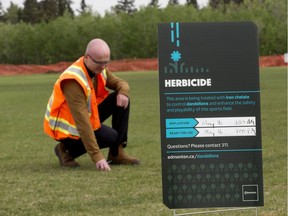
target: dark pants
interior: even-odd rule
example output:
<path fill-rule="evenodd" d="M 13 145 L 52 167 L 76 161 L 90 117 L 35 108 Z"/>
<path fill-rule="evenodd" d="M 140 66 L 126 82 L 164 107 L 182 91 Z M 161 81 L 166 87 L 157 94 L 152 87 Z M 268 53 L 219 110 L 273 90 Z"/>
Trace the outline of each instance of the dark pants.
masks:
<path fill-rule="evenodd" d="M 118 146 L 124 142 L 126 146 L 127 141 L 128 125 L 129 116 L 130 102 L 126 109 L 116 106 L 116 99 L 117 93 L 113 92 L 108 95 L 108 97 L 98 106 L 98 110 L 100 118 L 101 124 L 101 128 L 95 131 L 94 132 L 96 139 L 100 149 L 109 147 L 111 152 L 115 157 L 118 153 Z M 76 158 L 86 153 L 86 150 L 83 143 L 81 139 L 76 140 L 68 138 L 68 139 L 61 140 L 65 147 L 73 158 Z M 112 128 L 102 124 L 102 123 L 112 115 Z"/>

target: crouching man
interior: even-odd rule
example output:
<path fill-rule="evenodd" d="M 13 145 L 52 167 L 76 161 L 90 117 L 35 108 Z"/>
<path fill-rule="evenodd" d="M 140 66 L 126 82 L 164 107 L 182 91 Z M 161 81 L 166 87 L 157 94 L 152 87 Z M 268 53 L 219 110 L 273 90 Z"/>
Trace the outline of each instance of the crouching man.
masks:
<path fill-rule="evenodd" d="M 88 43 L 85 54 L 76 61 L 64 71 L 56 82 L 51 96 L 48 102 L 44 122 L 44 131 L 55 140 L 59 142 L 54 149 L 55 153 L 59 160 L 62 166 L 75 167 L 80 165 L 74 159 L 88 152 L 97 170 L 110 171 L 110 164 L 129 165 L 139 164 L 140 161 L 124 152 L 127 142 L 129 111 L 130 103 L 128 95 L 129 87 L 128 83 L 111 73 L 107 67 L 110 61 L 110 49 L 106 42 L 101 39 L 93 39 Z M 112 127 L 101 124 L 112 115 Z M 103 148 L 109 148 L 107 161 L 100 150 Z M 108 93 L 107 88 L 113 91 Z"/>

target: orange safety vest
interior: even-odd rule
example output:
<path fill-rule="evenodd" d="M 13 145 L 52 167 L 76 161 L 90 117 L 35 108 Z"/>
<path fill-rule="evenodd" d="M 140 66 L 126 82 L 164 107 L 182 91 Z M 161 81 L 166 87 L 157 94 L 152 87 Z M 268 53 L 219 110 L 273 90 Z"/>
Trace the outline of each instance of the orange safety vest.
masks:
<path fill-rule="evenodd" d="M 109 92 L 105 89 L 107 76 L 106 75 L 106 70 L 104 69 L 101 74 L 98 74 L 94 77 L 98 80 L 96 93 L 94 89 L 92 82 L 84 65 L 83 57 L 81 57 L 69 67 L 61 74 L 59 78 L 56 82 L 51 96 L 48 102 L 44 120 L 44 132 L 56 140 L 60 140 L 66 138 L 79 139 L 80 137 L 72 115 L 70 111 L 60 85 L 61 81 L 68 79 L 74 79 L 80 84 L 84 91 L 86 98 L 88 111 L 91 125 L 94 131 L 101 127 L 98 111 L 98 105 L 108 96 Z"/>

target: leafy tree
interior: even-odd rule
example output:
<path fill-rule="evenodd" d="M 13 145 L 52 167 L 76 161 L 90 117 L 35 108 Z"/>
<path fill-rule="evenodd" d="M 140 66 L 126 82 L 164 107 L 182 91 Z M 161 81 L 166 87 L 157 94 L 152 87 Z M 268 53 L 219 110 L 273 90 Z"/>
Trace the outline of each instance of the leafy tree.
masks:
<path fill-rule="evenodd" d="M 195 7 L 197 10 L 199 7 L 199 6 L 197 2 L 197 0 L 186 0 L 186 5 Z"/>
<path fill-rule="evenodd" d="M 179 1 L 177 0 L 169 0 L 168 5 L 179 5 Z"/>
<path fill-rule="evenodd" d="M 232 3 L 238 4 L 238 5 L 244 2 L 244 0 L 210 0 L 209 3 L 209 5 L 213 8 L 217 8 L 222 5 L 226 5 Z"/>
<path fill-rule="evenodd" d="M 12 2 L 10 2 L 10 6 L 7 8 L 7 12 L 4 15 L 4 20 L 9 23 L 14 24 L 18 23 L 20 19 L 21 15 L 19 14 L 21 14 L 21 10 L 17 5 Z"/>
<path fill-rule="evenodd" d="M 0 22 L 3 22 L 4 20 L 4 14 L 5 14 L 2 3 L 0 0 Z"/>
<path fill-rule="evenodd" d="M 37 0 L 25 0 L 24 4 L 24 8 L 21 14 L 21 17 L 24 22 L 30 23 L 34 24 L 40 22 L 41 18 L 40 14 Z"/>
<path fill-rule="evenodd" d="M 72 17 L 74 16 L 74 12 L 71 7 L 72 1 L 73 0 L 58 0 L 56 1 L 58 5 L 58 16 L 63 16 L 66 10 Z"/>
<path fill-rule="evenodd" d="M 80 10 L 76 10 L 78 11 L 80 15 L 85 14 L 87 13 L 89 8 L 88 7 L 86 4 L 85 0 L 81 0 L 80 6 Z"/>
<path fill-rule="evenodd" d="M 24 4 L 24 8 L 21 14 L 21 18 L 24 22 L 33 24 L 38 23 L 43 21 L 48 22 L 60 16 L 63 16 L 66 12 L 71 15 L 70 16 L 74 17 L 74 13 L 71 7 L 72 0 L 43 0 L 38 3 L 37 0 L 25 0 Z"/>
<path fill-rule="evenodd" d="M 138 10 L 136 9 L 134 4 L 135 0 L 118 0 L 118 2 L 114 8 L 112 9 L 117 13 L 115 14 L 123 13 L 132 14 L 136 12 Z"/>
<path fill-rule="evenodd" d="M 151 0 L 151 2 L 147 5 L 152 7 L 159 8 L 160 7 L 159 2 L 159 0 Z"/>
<path fill-rule="evenodd" d="M 237 4 L 240 4 L 244 2 L 244 0 L 231 0 L 231 2 L 233 2 Z"/>
<path fill-rule="evenodd" d="M 54 19 L 59 16 L 58 14 L 58 10 L 56 0 L 41 0 L 43 1 L 39 2 L 39 8 L 41 12 L 41 20 L 44 21 L 48 22 Z"/>

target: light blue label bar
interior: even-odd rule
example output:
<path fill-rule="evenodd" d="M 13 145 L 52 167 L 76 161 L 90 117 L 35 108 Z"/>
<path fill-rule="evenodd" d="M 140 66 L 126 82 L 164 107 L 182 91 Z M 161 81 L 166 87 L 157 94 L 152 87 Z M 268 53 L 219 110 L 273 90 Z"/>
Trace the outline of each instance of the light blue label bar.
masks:
<path fill-rule="evenodd" d="M 193 118 L 175 118 L 171 119 L 166 119 L 166 128 L 184 128 L 195 127 L 198 123 L 198 121 Z"/>
<path fill-rule="evenodd" d="M 182 129 L 166 129 L 166 138 L 188 138 L 195 137 L 198 133 L 199 132 L 195 129 L 193 128 L 184 128 Z"/>

